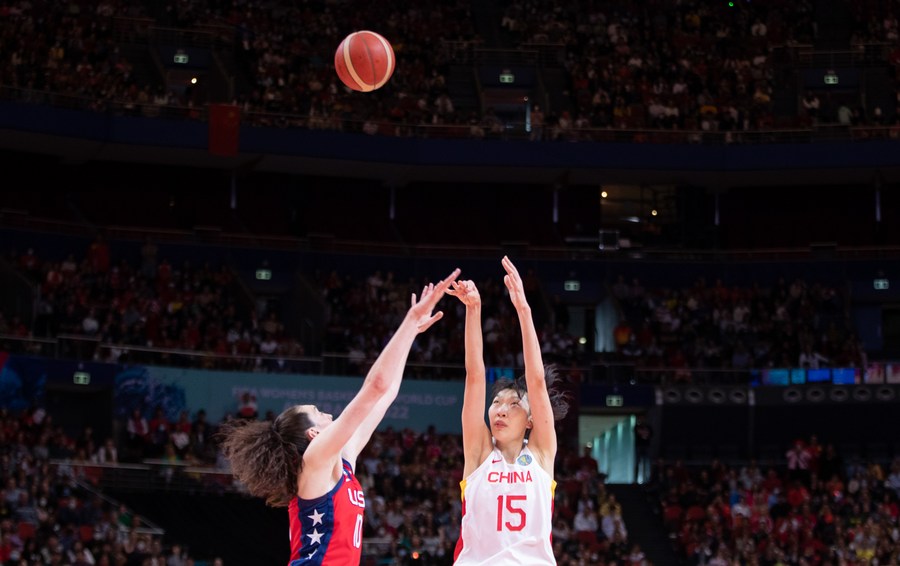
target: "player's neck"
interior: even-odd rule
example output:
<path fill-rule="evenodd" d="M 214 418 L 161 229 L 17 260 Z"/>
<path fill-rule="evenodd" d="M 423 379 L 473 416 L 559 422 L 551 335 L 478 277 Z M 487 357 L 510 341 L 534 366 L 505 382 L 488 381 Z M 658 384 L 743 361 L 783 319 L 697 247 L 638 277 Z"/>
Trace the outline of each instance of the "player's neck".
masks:
<path fill-rule="evenodd" d="M 495 438 L 494 443 L 496 448 L 504 457 L 508 461 L 513 461 L 527 444 L 527 440 L 524 438 L 518 441 L 498 442 Z"/>

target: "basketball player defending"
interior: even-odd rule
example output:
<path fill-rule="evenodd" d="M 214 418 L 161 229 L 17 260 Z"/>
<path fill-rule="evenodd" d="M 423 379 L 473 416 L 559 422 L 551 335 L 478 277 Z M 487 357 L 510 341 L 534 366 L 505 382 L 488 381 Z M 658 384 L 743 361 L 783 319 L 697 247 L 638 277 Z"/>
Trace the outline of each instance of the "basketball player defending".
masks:
<path fill-rule="evenodd" d="M 459 274 L 458 269 L 440 283 L 427 285 L 418 299 L 412 293 L 410 309 L 390 340 L 371 367 L 359 391 L 336 418 L 312 405 L 299 405 L 288 408 L 272 422 L 236 419 L 223 432 L 222 451 L 230 462 L 233 475 L 243 483 L 251 494 L 263 498 L 269 506 L 289 508 L 290 546 L 289 566 L 347 566 L 361 564 L 365 499 L 361 485 L 354 473 L 356 458 L 368 441 L 398 393 L 407 358 L 415 337 L 442 318 L 442 312 L 431 312 Z"/>

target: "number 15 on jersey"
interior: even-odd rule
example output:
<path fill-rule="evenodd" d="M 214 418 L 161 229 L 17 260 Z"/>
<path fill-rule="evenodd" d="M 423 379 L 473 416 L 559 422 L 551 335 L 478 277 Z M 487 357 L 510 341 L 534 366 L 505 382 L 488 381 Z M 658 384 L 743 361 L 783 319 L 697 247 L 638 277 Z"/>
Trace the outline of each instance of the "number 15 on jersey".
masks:
<path fill-rule="evenodd" d="M 523 503 L 526 499 L 526 495 L 499 495 L 497 507 L 498 511 L 497 518 L 497 531 L 507 530 L 514 531 L 521 531 L 526 526 L 526 512 L 522 509 Z"/>

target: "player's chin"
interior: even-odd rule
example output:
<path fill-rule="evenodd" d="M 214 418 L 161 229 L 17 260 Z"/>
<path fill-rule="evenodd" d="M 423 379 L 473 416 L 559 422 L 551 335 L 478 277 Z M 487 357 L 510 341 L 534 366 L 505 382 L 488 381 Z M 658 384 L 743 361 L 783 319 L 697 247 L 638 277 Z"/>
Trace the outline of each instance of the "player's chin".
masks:
<path fill-rule="evenodd" d="M 497 439 L 506 440 L 510 440 L 517 436 L 515 432 L 511 428 L 508 424 L 494 424 L 491 428 L 492 435 Z"/>

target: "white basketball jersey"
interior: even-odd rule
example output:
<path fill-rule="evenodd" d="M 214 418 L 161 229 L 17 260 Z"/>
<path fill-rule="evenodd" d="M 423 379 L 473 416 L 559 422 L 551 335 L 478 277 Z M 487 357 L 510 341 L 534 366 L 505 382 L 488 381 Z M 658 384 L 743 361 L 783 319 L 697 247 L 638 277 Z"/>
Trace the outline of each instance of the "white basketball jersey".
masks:
<path fill-rule="evenodd" d="M 538 463 L 531 451 L 525 446 L 513 464 L 507 464 L 496 447 L 484 462 L 467 478 L 460 482 L 463 499 L 463 512 L 460 537 L 456 549 L 454 566 L 541 566 L 556 565 L 551 539 L 553 500 L 556 483 Z"/>

